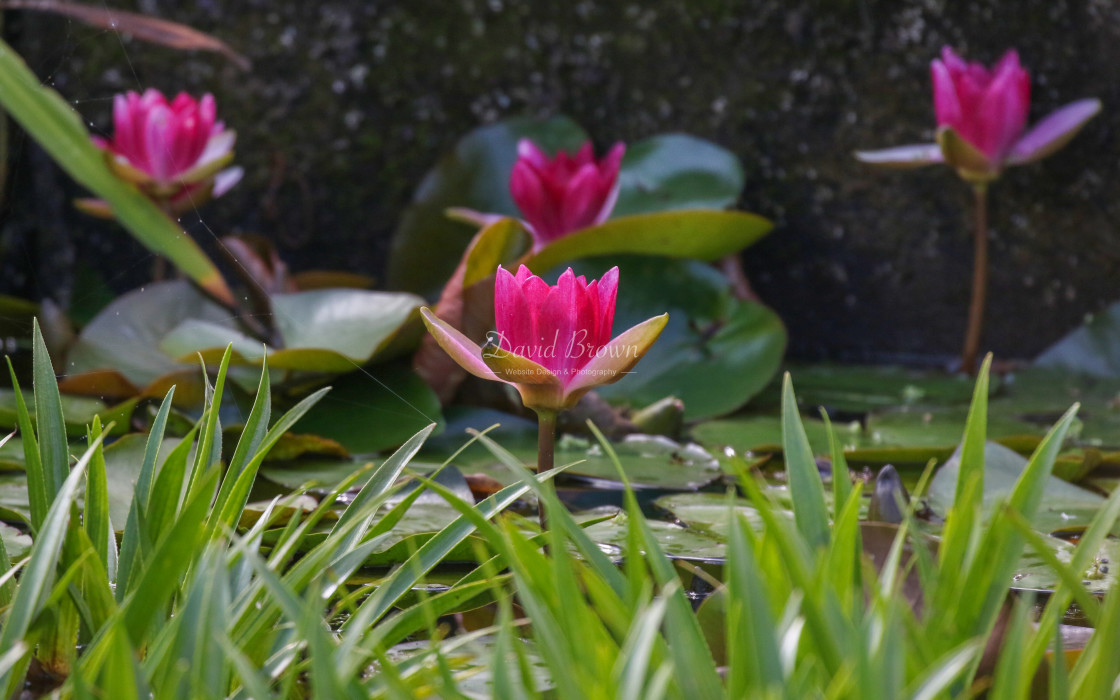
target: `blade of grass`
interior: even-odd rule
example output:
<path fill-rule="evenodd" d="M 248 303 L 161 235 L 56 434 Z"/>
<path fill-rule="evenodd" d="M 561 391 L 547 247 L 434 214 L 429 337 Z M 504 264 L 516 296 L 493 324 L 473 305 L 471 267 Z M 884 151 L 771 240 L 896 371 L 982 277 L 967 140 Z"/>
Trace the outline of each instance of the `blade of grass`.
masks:
<path fill-rule="evenodd" d="M 32 534 L 38 533 L 47 512 L 54 493 L 48 494 L 48 488 L 43 469 L 38 443 L 31 418 L 28 410 L 10 357 L 6 357 L 16 403 L 17 421 L 24 454 Z"/>
<path fill-rule="evenodd" d="M 64 542 L 72 504 L 85 470 L 92 456 L 92 450 L 101 443 L 98 439 L 86 452 L 63 483 L 47 512 L 43 525 L 33 543 L 29 562 L 25 568 L 0 636 L 0 655 L 7 653 L 22 641 L 32 623 L 49 597 L 55 577 L 57 564 Z M 0 697 L 9 697 L 17 691 L 26 668 L 27 658 L 26 657 L 0 676 Z"/>
<path fill-rule="evenodd" d="M 829 540 L 828 514 L 820 475 L 800 417 L 789 372 L 784 375 L 782 387 L 782 427 L 784 458 L 795 518 L 798 528 L 808 543 L 814 547 L 825 546 Z"/>

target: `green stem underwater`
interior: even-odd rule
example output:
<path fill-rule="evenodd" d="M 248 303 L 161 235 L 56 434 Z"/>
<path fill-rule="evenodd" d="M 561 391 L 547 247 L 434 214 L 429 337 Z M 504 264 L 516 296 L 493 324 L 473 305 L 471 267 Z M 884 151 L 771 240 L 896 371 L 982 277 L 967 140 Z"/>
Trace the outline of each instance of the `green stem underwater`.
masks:
<path fill-rule="evenodd" d="M 557 412 L 552 410 L 537 410 L 538 420 L 538 453 L 537 474 L 543 474 L 551 470 L 554 466 L 555 434 L 557 419 Z M 542 531 L 547 529 L 544 499 L 538 499 L 539 520 Z M 552 488 L 552 480 L 542 483 L 543 488 Z"/>
<path fill-rule="evenodd" d="M 971 298 L 967 331 L 961 358 L 961 369 L 971 375 L 976 375 L 977 359 L 983 329 L 988 273 L 987 183 L 973 185 L 975 208 L 974 255 L 974 265 Z"/>

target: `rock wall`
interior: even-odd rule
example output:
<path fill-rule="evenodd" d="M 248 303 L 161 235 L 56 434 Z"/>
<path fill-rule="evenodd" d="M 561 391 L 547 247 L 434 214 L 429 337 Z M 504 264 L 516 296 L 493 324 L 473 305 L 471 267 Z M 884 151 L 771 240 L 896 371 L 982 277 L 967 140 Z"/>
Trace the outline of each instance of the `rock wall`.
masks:
<path fill-rule="evenodd" d="M 558 3 L 467 0 L 340 0 L 333 2 L 106 0 L 106 4 L 175 19 L 222 38 L 254 62 L 245 73 L 217 55 L 179 53 L 40 13 L 7 11 L 5 32 L 41 78 L 57 87 L 96 128 L 107 129 L 112 94 L 142 87 L 215 93 L 223 119 L 239 133 L 237 162 L 246 168 L 246 180 L 183 224 L 203 241 L 228 232 L 251 231 L 272 236 L 293 268 L 342 268 L 380 276 L 394 225 L 425 170 L 468 129 L 509 115 L 567 113 L 604 144 L 682 130 L 718 142 L 741 156 L 749 177 L 740 205 L 776 220 L 775 232 L 745 255 L 756 290 L 788 322 L 793 357 L 944 362 L 958 351 L 966 318 L 971 270 L 968 189 L 943 167 L 911 172 L 882 172 L 855 162 L 850 151 L 932 140 L 933 123 L 928 62 L 947 43 L 972 59 L 994 61 L 1007 47 L 1016 46 L 1033 79 L 1032 121 L 1076 98 L 1097 96 L 1105 109 L 1068 148 L 1044 162 L 1009 172 L 993 187 L 990 316 L 984 347 L 1004 357 L 1031 357 L 1091 313 L 1120 297 L 1120 187 L 1117 133 L 1120 119 L 1120 8 L 1108 0 L 1063 1 L 833 0 L 666 0 Z M 10 183 L 0 235 L 0 289 L 81 304 L 85 290 L 72 282 L 82 264 L 94 265 L 118 291 L 142 283 L 151 259 L 124 234 L 60 206 L 58 191 L 77 192 L 19 133 L 11 135 Z"/>

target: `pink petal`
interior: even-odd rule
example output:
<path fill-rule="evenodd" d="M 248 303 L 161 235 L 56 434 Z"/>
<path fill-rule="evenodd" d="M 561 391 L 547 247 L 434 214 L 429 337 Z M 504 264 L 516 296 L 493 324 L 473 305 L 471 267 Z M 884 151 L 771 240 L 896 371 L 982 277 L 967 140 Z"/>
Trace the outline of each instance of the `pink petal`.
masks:
<path fill-rule="evenodd" d="M 599 305 L 599 313 L 598 344 L 602 345 L 608 342 L 612 334 L 615 311 L 617 291 L 619 276 L 619 269 L 616 265 L 606 272 L 599 281 L 598 285 Z"/>
<path fill-rule="evenodd" d="M 1018 138 L 1025 126 L 1028 105 L 1021 101 L 1020 77 L 1017 58 L 1012 52 L 1000 63 L 1001 69 L 995 74 L 980 103 L 976 117 L 976 140 L 968 139 L 994 161 L 1001 161 Z"/>
<path fill-rule="evenodd" d="M 1101 102 L 1094 98 L 1076 101 L 1061 108 L 1046 117 L 1027 132 L 1012 148 L 1008 163 L 1012 165 L 1018 165 L 1037 161 L 1055 152 L 1065 145 L 1087 122 L 1101 110 Z"/>
<path fill-rule="evenodd" d="M 584 228 L 592 223 L 598 213 L 606 193 L 600 186 L 599 173 L 594 164 L 588 164 L 583 166 L 567 183 L 565 188 L 561 227 L 567 232 Z"/>
<path fill-rule="evenodd" d="M 873 151 L 857 151 L 853 154 L 858 160 L 870 164 L 896 168 L 913 168 L 942 162 L 942 156 L 938 144 L 917 144 Z"/>
<path fill-rule="evenodd" d="M 529 139 L 519 139 L 517 150 L 519 159 L 527 162 L 538 169 L 543 169 L 547 167 L 549 162 L 547 156 Z"/>
<path fill-rule="evenodd" d="M 498 343 L 504 350 L 528 356 L 523 349 L 534 344 L 535 334 L 533 326 L 533 317 L 522 289 L 522 283 L 508 271 L 499 265 L 496 275 L 495 284 L 495 324 L 498 335 Z"/>
<path fill-rule="evenodd" d="M 934 106 L 937 125 L 957 125 L 961 120 L 961 105 L 956 91 L 956 87 L 948 69 L 943 62 L 935 59 L 931 64 L 931 74 L 934 91 Z"/>
<path fill-rule="evenodd" d="M 244 172 L 241 167 L 233 167 L 220 172 L 215 176 L 212 194 L 213 197 L 219 197 L 226 193 L 242 179 Z"/>
<path fill-rule="evenodd" d="M 144 135 L 144 149 L 149 161 L 150 172 L 156 180 L 163 182 L 169 181 L 170 164 L 167 138 L 169 126 L 170 112 L 168 108 L 160 106 L 152 109 L 147 116 Z"/>
<path fill-rule="evenodd" d="M 528 162 L 520 160 L 514 165 L 510 181 L 510 191 L 515 203 L 525 218 L 532 226 L 538 237 L 538 243 L 550 240 L 558 236 L 558 222 L 555 215 L 556 209 L 546 188 L 538 174 Z"/>
<path fill-rule="evenodd" d="M 420 310 L 423 321 L 429 332 L 441 347 L 462 367 L 472 374 L 481 378 L 498 381 L 502 381 L 483 361 L 481 348 L 425 307 Z"/>
<path fill-rule="evenodd" d="M 574 377 L 565 383 L 566 398 L 577 398 L 591 388 L 616 382 L 632 369 L 657 339 L 668 321 L 668 314 L 663 314 L 641 323 L 627 330 L 599 349 L 591 359 L 576 372 Z"/>

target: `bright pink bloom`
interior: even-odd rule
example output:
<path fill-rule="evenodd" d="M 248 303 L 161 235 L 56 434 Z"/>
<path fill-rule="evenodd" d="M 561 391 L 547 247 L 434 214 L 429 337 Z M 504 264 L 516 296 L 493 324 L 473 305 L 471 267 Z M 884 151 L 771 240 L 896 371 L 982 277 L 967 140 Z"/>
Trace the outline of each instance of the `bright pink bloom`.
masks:
<path fill-rule="evenodd" d="M 516 276 L 499 266 L 495 286 L 495 332 L 485 347 L 480 347 L 426 309 L 421 311 L 429 331 L 440 345 L 464 368 L 479 377 L 510 383 L 518 389 L 526 406 L 535 410 L 555 411 L 570 408 L 585 393 L 596 386 L 615 382 L 634 366 L 657 338 L 667 322 L 668 314 L 652 318 L 611 339 L 619 268 L 612 268 L 601 279 L 588 282 L 569 268 L 552 287 L 521 265 Z"/>
<path fill-rule="evenodd" d="M 595 161 L 591 142 L 587 142 L 573 155 L 560 151 L 552 161 L 530 140 L 522 139 L 518 145 L 518 159 L 511 173 L 510 186 L 512 197 L 525 218 L 538 248 L 571 232 L 601 223 L 610 215 L 618 196 L 618 176 L 626 145 L 617 142 L 600 162 Z"/>
<path fill-rule="evenodd" d="M 1030 77 L 1020 65 L 1017 51 L 1009 50 L 991 71 L 979 63 L 966 63 L 948 47 L 942 49 L 942 58 L 931 62 L 936 119 L 939 127 L 951 127 L 966 141 L 984 154 L 993 163 L 1000 163 L 1005 159 L 1025 128 L 1030 100 Z"/>
<path fill-rule="evenodd" d="M 214 97 L 208 93 L 198 101 L 185 93 L 179 93 L 170 104 L 158 90 L 148 89 L 141 95 L 131 91 L 114 98 L 114 134 L 112 140 L 93 139 L 108 154 L 110 165 L 119 176 L 136 184 L 150 196 L 175 208 L 180 202 L 188 206 L 210 196 L 220 196 L 241 178 L 241 168 L 222 169 L 232 158 L 236 134 L 217 119 Z"/>
<path fill-rule="evenodd" d="M 1069 104 L 1052 113 L 1028 131 L 1026 125 L 1030 99 L 1030 82 L 1028 73 L 1020 65 L 1017 52 L 1010 49 L 990 71 L 979 63 L 968 63 L 946 46 L 940 58 L 931 62 L 936 120 L 938 125 L 937 143 L 904 146 L 876 151 L 858 151 L 855 156 L 866 163 L 905 168 L 943 162 L 956 168 L 962 177 L 972 182 L 984 182 L 997 178 L 1004 168 L 1040 160 L 1063 147 L 1102 107 L 1098 99 L 1084 99 Z"/>

